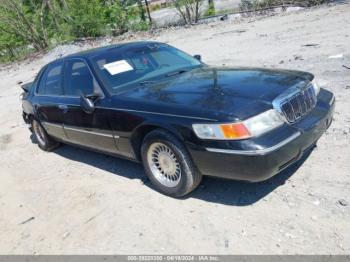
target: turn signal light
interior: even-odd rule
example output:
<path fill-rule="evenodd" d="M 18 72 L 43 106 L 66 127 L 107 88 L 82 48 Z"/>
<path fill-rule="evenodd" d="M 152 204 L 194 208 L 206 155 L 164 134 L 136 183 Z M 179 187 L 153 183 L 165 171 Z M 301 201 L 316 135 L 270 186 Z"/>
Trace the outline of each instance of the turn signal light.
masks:
<path fill-rule="evenodd" d="M 226 139 L 242 139 L 251 137 L 251 135 L 247 128 L 245 127 L 243 123 L 235 123 L 233 124 L 224 124 L 220 125 L 220 127 Z"/>

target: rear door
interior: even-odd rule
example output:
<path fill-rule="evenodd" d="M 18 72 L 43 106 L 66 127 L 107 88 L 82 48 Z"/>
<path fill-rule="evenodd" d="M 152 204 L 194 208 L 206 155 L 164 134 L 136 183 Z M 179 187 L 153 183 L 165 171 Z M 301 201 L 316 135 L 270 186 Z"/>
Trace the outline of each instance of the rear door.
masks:
<path fill-rule="evenodd" d="M 66 60 L 64 74 L 64 106 L 63 123 L 65 132 L 66 132 L 68 141 L 77 144 L 85 146 L 101 151 L 113 153 L 117 152 L 116 144 L 115 144 L 113 132 L 110 126 L 108 110 L 104 110 L 100 105 L 107 102 L 103 95 L 102 91 L 99 87 L 98 84 L 84 59 L 72 58 Z M 88 95 L 96 92 L 100 93 L 102 96 L 95 101 L 96 108 L 93 113 L 86 113 L 82 108 L 80 104 L 80 99 L 81 95 Z"/>
<path fill-rule="evenodd" d="M 34 110 L 37 116 L 44 127 L 48 134 L 56 138 L 60 139 L 65 140 L 66 137 L 64 132 L 62 123 L 63 119 L 62 115 L 63 111 L 61 102 L 63 95 L 63 61 L 59 61 L 50 64 L 43 73 L 36 88 L 33 99 L 33 104 Z"/>

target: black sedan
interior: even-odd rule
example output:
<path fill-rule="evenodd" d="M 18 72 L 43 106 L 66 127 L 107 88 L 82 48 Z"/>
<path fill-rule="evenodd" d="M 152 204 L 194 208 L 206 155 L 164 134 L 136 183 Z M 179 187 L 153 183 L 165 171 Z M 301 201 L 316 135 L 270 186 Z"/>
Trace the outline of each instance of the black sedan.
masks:
<path fill-rule="evenodd" d="M 305 151 L 314 145 L 331 123 L 335 100 L 332 93 L 318 86 L 312 74 L 298 71 L 260 69 L 256 68 L 225 68 L 208 66 L 200 61 L 200 56 L 191 56 L 166 44 L 154 42 L 135 42 L 100 48 L 64 57 L 45 66 L 39 73 L 34 82 L 23 86 L 23 118 L 29 123 L 40 148 L 47 151 L 54 149 L 62 142 L 129 159 L 142 163 L 148 176 L 156 189 L 168 195 L 178 197 L 187 194 L 198 186 L 203 175 L 207 175 L 253 182 L 267 179 L 299 160 Z"/>

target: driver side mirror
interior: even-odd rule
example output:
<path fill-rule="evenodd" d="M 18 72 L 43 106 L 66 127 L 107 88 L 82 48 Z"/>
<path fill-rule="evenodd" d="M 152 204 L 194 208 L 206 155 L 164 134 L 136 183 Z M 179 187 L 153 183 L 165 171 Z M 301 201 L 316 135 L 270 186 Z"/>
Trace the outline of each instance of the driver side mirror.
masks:
<path fill-rule="evenodd" d="M 81 95 L 80 100 L 80 104 L 84 112 L 90 114 L 94 112 L 95 108 L 94 99 L 95 101 L 96 96 L 92 95 Z"/>
<path fill-rule="evenodd" d="M 201 61 L 202 60 L 201 55 L 197 55 L 199 54 L 192 56 L 199 61 Z"/>

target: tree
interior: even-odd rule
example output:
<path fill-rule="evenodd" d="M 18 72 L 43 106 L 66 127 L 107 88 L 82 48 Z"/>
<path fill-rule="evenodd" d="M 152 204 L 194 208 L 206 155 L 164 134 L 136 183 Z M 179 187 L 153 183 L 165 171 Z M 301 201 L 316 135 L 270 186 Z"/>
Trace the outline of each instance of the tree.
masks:
<path fill-rule="evenodd" d="M 173 3 L 178 12 L 183 20 L 186 24 L 197 23 L 200 17 L 200 8 L 202 4 L 203 0 L 172 0 Z"/>
<path fill-rule="evenodd" d="M 5 60 L 17 57 L 17 53 L 30 50 L 33 48 L 37 51 L 45 50 L 49 47 L 68 40 L 72 40 L 83 37 L 94 37 L 103 36 L 111 33 L 115 35 L 123 33 L 133 28 L 137 30 L 147 29 L 149 24 L 145 22 L 145 15 L 141 0 L 0 0 L 0 60 Z"/>
<path fill-rule="evenodd" d="M 70 27 L 71 33 L 74 37 L 78 38 L 85 37 L 97 37 L 103 35 L 104 31 L 105 23 L 105 12 L 106 10 L 99 0 L 68 0 L 67 3 L 69 8 L 67 14 L 69 18 L 70 22 Z"/>
<path fill-rule="evenodd" d="M 0 59 L 4 61 L 10 61 L 16 58 L 17 54 L 17 50 L 22 47 L 24 43 L 23 39 L 16 36 L 3 31 L 1 31 L 0 34 Z"/>
<path fill-rule="evenodd" d="M 0 31 L 4 32 L 8 34 L 13 35 L 18 38 L 22 39 L 29 44 L 32 44 L 35 49 L 38 50 L 45 49 L 48 45 L 47 39 L 45 36 L 45 31 L 44 31 L 38 27 L 37 19 L 35 19 L 39 17 L 39 10 L 34 13 L 30 13 L 30 9 L 28 6 L 24 5 L 22 1 L 18 0 L 2 0 L 2 4 L 0 6 Z"/>

